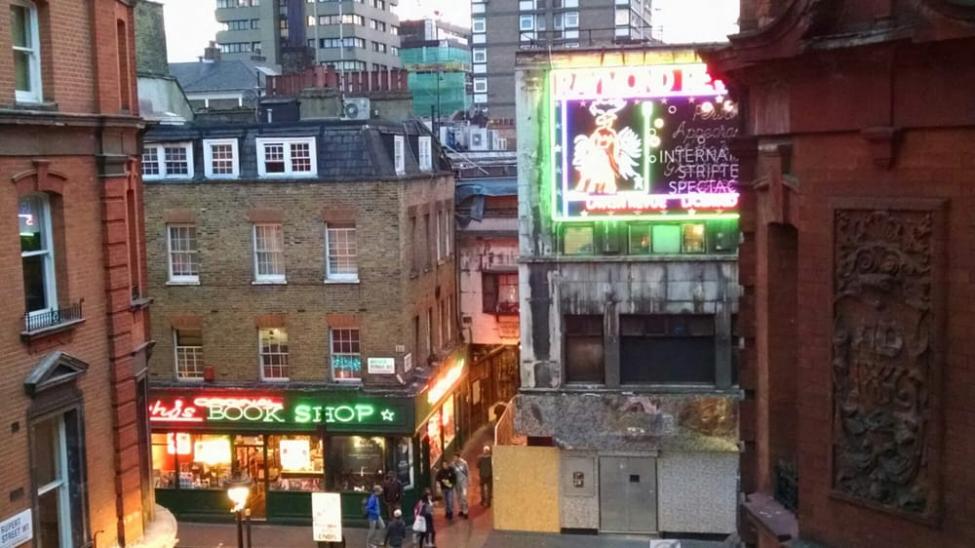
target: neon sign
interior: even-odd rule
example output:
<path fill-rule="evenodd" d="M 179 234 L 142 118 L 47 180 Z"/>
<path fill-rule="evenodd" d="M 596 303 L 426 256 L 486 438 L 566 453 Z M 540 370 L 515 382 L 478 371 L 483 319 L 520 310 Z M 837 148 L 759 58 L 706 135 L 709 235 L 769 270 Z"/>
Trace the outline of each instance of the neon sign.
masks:
<path fill-rule="evenodd" d="M 448 393 L 461 377 L 463 373 L 464 363 L 464 359 L 459 359 L 441 378 L 437 380 L 427 393 L 427 399 L 428 403 L 433 404 L 437 403 L 441 398 Z"/>
<path fill-rule="evenodd" d="M 714 218 L 737 217 L 738 193 L 738 160 L 729 152 L 728 141 L 737 135 L 737 105 L 724 97 L 726 90 L 724 83 L 709 76 L 705 64 L 558 69 L 551 72 L 552 214 L 556 221 L 620 220 L 630 218 L 672 219 L 679 217 Z"/>
<path fill-rule="evenodd" d="M 188 398 L 178 397 L 167 403 L 159 399 L 149 406 L 149 417 L 151 422 L 171 422 L 196 423 L 226 421 L 235 422 L 239 421 L 254 422 L 286 422 L 281 415 L 284 408 L 283 399 L 268 397 L 255 398 L 235 397 L 196 397 L 188 404 Z"/>
<path fill-rule="evenodd" d="M 396 411 L 389 408 L 383 408 L 377 413 L 377 406 L 370 404 L 361 404 L 325 405 L 298 404 L 294 410 L 294 421 L 298 423 L 324 423 L 328 424 L 341 423 L 347 424 L 394 423 L 397 417 Z"/>
<path fill-rule="evenodd" d="M 202 423 L 204 418 L 197 407 L 191 404 L 187 404 L 183 398 L 176 398 L 171 404 L 167 404 L 159 399 L 149 406 L 149 418 L 150 422 L 179 422 Z"/>

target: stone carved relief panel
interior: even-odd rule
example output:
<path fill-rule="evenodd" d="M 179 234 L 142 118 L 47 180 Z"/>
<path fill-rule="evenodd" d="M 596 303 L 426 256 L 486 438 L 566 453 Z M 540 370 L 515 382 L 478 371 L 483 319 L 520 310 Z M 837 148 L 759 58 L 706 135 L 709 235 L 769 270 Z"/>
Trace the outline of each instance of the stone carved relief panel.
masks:
<path fill-rule="evenodd" d="M 928 518 L 936 511 L 938 496 L 936 442 L 940 424 L 936 416 L 939 370 L 937 341 L 940 309 L 934 285 L 938 274 L 938 211 L 931 209 L 836 209 L 834 215 L 834 289 L 832 350 L 833 405 L 832 484 L 834 494 L 884 510 Z"/>

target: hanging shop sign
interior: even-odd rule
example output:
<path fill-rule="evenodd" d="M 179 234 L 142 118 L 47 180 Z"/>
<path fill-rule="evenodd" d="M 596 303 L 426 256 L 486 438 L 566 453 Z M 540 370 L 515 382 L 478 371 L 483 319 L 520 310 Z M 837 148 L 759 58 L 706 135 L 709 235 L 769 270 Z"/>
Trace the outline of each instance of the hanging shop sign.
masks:
<path fill-rule="evenodd" d="M 737 135 L 737 105 L 729 99 L 723 82 L 710 76 L 704 63 L 688 64 L 556 69 L 550 73 L 551 108 L 550 127 L 551 133 L 552 215 L 558 221 L 623 220 L 627 219 L 729 218 L 737 218 L 739 164 L 728 148 L 730 140 Z"/>
<path fill-rule="evenodd" d="M 377 427 L 398 427 L 406 425 L 413 417 L 406 411 L 412 403 L 388 398 L 364 397 L 345 394 L 296 392 L 277 395 L 230 395 L 202 392 L 198 394 L 170 393 L 160 391 L 150 398 L 149 411 L 150 423 L 161 425 L 245 425 L 253 428 L 276 425 L 311 426 L 319 424 L 354 427 L 360 426 Z"/>
<path fill-rule="evenodd" d="M 439 378 L 436 380 L 427 393 L 427 402 L 432 405 L 438 402 L 448 393 L 452 390 L 463 375 L 465 360 L 460 358 Z"/>

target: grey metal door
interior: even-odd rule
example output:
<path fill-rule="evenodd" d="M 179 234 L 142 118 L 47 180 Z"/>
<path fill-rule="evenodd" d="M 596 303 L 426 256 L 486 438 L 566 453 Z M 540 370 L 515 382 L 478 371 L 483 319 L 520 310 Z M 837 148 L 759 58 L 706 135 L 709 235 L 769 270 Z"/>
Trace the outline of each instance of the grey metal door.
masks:
<path fill-rule="evenodd" d="M 639 533 L 655 532 L 657 528 L 657 504 L 655 459 L 644 457 L 610 456 L 601 456 L 599 460 L 600 510 L 600 530 L 606 532 Z"/>

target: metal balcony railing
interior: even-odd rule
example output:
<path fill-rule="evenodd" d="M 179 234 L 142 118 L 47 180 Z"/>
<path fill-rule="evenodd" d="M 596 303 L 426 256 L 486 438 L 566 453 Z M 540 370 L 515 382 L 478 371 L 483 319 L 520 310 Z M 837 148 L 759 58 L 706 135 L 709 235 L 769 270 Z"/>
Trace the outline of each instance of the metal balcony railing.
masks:
<path fill-rule="evenodd" d="M 773 493 L 774 499 L 787 509 L 795 513 L 798 511 L 798 474 L 796 464 L 781 460 L 775 464 L 773 471 L 774 478 Z"/>
<path fill-rule="evenodd" d="M 25 313 L 24 318 L 25 332 L 30 333 L 44 329 L 79 320 L 83 318 L 81 301 L 70 305 L 51 309 L 41 312 Z"/>

